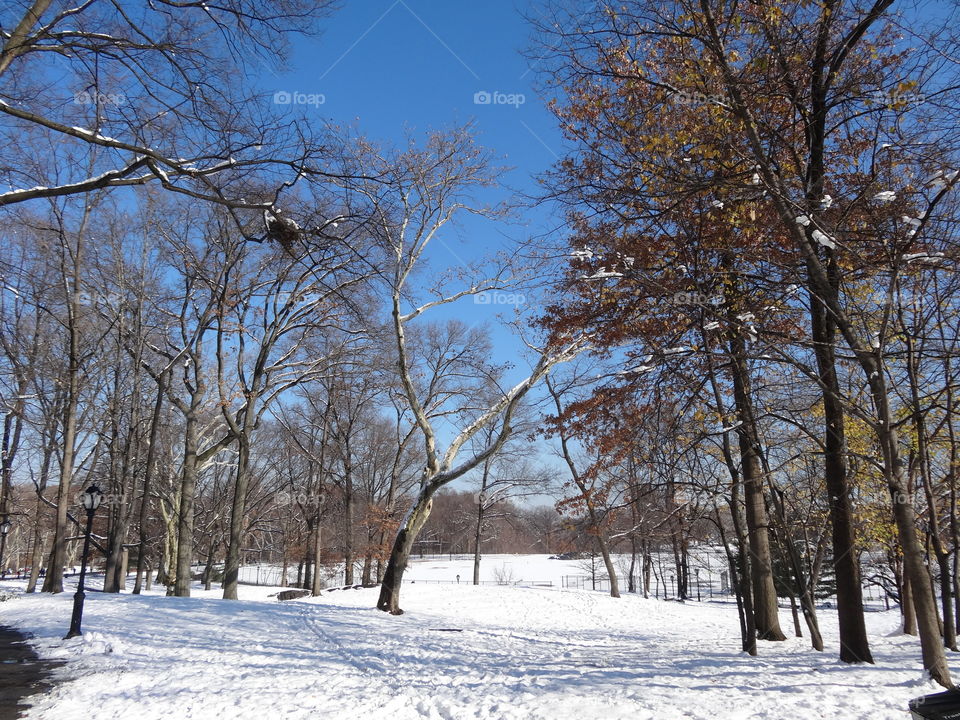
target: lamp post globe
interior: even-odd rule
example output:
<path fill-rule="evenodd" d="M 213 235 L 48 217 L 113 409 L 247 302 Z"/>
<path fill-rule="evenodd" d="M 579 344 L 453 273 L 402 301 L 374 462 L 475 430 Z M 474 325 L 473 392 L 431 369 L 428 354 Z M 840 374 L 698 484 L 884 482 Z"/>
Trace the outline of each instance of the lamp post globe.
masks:
<path fill-rule="evenodd" d="M 75 594 L 70 628 L 64 639 L 68 639 L 82 634 L 81 626 L 85 595 L 84 585 L 94 513 L 103 500 L 103 493 L 96 484 L 91 484 L 81 495 L 81 501 L 87 515 L 87 519 L 81 563 L 81 570 L 78 581 L 78 588 Z"/>
<path fill-rule="evenodd" d="M 82 494 L 82 503 L 85 509 L 88 513 L 96 511 L 103 499 L 103 495 L 100 489 L 96 484 L 91 484 Z"/>

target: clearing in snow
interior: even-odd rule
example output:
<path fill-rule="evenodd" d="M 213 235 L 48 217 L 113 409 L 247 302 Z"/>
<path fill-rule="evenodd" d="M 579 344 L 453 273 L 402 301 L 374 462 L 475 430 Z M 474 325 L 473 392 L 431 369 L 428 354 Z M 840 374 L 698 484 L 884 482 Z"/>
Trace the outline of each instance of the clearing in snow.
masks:
<path fill-rule="evenodd" d="M 19 595 L 0 605 L 0 622 L 32 632 L 41 657 L 68 661 L 55 672 L 56 688 L 35 698 L 28 718 L 90 718 L 154 718 L 356 718 L 627 719 L 787 719 L 904 720 L 908 699 L 941 689 L 922 676 L 916 639 L 898 634 L 898 612 L 868 613 L 876 666 L 850 666 L 837 660 L 836 616 L 828 609 L 821 612 L 827 651 L 812 652 L 806 639 L 761 644 L 757 659 L 740 652 L 735 606 L 727 602 L 677 603 L 626 595 L 618 600 L 593 591 L 423 582 L 428 578 L 463 573 L 455 563 L 413 562 L 410 576 L 422 578 L 403 587 L 404 616 L 396 617 L 374 610 L 378 589 L 350 589 L 282 603 L 271 597 L 279 588 L 241 586 L 241 601 L 221 601 L 218 590 L 187 597 L 88 594 L 82 638 L 64 641 L 73 595 Z"/>

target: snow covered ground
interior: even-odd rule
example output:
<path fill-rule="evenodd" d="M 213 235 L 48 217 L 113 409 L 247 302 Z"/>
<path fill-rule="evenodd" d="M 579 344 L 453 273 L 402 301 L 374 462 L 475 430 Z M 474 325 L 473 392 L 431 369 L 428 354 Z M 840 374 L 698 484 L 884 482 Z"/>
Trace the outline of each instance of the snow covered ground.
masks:
<path fill-rule="evenodd" d="M 397 618 L 375 611 L 376 589 L 338 590 L 309 600 L 280 603 L 270 596 L 277 588 L 241 586 L 239 603 L 219 600 L 219 592 L 195 591 L 192 598 L 87 594 L 83 638 L 61 640 L 69 623 L 72 594 L 22 596 L 0 603 L 0 622 L 33 632 L 40 655 L 69 661 L 57 672 L 61 685 L 36 701 L 29 718 L 204 718 L 350 718 L 529 719 L 787 719 L 904 720 L 908 698 L 939 690 L 922 676 L 916 639 L 896 635 L 897 613 L 870 613 L 868 618 L 877 666 L 851 667 L 838 662 L 835 617 L 826 611 L 822 618 L 828 651 L 811 652 L 805 639 L 762 645 L 759 659 L 739 654 L 735 609 L 729 604 L 674 603 L 631 597 L 615 600 L 591 591 L 469 585 L 462 570 L 462 585 L 424 583 L 459 568 L 432 561 L 415 563 L 401 598 L 406 614 Z M 531 558 L 530 578 L 546 568 Z M 15 590 L 20 583 L 7 580 L 0 588 Z M 527 574 L 519 557 L 517 573 Z"/>

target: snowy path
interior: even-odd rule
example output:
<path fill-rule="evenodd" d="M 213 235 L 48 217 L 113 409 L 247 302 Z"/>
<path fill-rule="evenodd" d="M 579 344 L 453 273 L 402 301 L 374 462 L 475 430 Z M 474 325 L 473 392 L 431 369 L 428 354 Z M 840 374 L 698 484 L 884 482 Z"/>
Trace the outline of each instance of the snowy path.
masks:
<path fill-rule="evenodd" d="M 70 609 L 70 595 L 24 597 L 0 604 L 0 621 L 35 632 L 41 656 L 71 661 L 59 671 L 63 683 L 39 701 L 29 718 L 86 719 L 94 707 L 98 718 L 251 718 L 358 718 L 519 719 L 602 718 L 719 720 L 749 718 L 904 719 L 907 699 L 937 689 L 920 678 L 918 649 L 913 638 L 885 637 L 896 626 L 896 615 L 870 615 L 878 666 L 853 669 L 836 661 L 835 637 L 827 633 L 828 651 L 821 655 L 808 650 L 805 639 L 763 645 L 758 660 L 737 653 L 736 617 L 731 607 L 660 602 L 632 597 L 616 600 L 585 591 L 415 584 L 403 588 L 404 615 L 396 618 L 373 610 L 377 590 L 337 591 L 316 599 L 279 604 L 266 598 L 267 588 L 241 588 L 242 602 L 225 602 L 209 597 L 180 598 L 88 595 L 84 639 L 61 640 Z M 829 628 L 835 620 L 826 616 L 821 623 Z"/>

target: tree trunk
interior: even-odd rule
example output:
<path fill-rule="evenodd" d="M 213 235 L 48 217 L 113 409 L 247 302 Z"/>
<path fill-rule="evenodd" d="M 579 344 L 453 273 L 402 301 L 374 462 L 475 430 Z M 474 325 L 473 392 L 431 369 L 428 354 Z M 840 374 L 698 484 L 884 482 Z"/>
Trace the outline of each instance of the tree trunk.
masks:
<path fill-rule="evenodd" d="M 34 593 L 38 582 L 43 556 L 43 535 L 40 523 L 38 522 L 34 525 L 33 540 L 33 545 L 31 553 L 31 568 L 26 591 L 28 593 Z"/>
<path fill-rule="evenodd" d="M 957 641 L 951 597 L 952 589 L 950 552 L 944 545 L 941 535 L 939 509 L 933 486 L 926 420 L 923 411 L 920 391 L 917 365 L 919 361 L 915 347 L 916 340 L 907 330 L 903 322 L 907 353 L 907 371 L 909 383 L 912 414 L 917 446 L 917 461 L 920 472 L 920 478 L 928 507 L 927 520 L 929 528 L 929 541 L 940 571 L 940 584 L 942 617 L 941 632 L 945 647 L 957 651 Z"/>
<path fill-rule="evenodd" d="M 208 591 L 211 589 L 214 561 L 215 547 L 215 543 L 212 536 L 208 548 L 205 568 L 203 573 L 202 580 L 205 590 Z"/>
<path fill-rule="evenodd" d="M 955 415 L 952 387 L 952 383 L 946 382 L 946 424 L 950 446 L 950 463 L 948 475 L 948 480 L 950 491 L 949 500 L 950 512 L 950 534 L 952 549 L 952 577 L 953 585 L 952 590 L 954 621 L 954 628 L 960 628 L 960 520 L 958 516 L 957 480 L 958 468 L 958 444 L 952 419 Z M 948 357 L 944 362 L 945 377 L 950 378 L 950 367 Z"/>
<path fill-rule="evenodd" d="M 484 514 L 484 501 L 481 496 L 478 503 L 477 517 L 475 528 L 475 543 L 473 563 L 473 585 L 480 585 L 480 580 L 481 547 L 482 537 L 482 526 Z"/>
<path fill-rule="evenodd" d="M 194 521 L 194 502 L 197 480 L 197 420 L 194 407 L 185 415 L 184 448 L 184 457 L 180 490 L 178 526 L 176 550 L 176 577 L 174 583 L 174 594 L 178 597 L 190 597 L 191 568 L 193 553 Z"/>
<path fill-rule="evenodd" d="M 803 637 L 799 619 L 798 607 L 794 593 L 790 591 L 789 598 L 795 633 L 795 637 L 799 638 Z"/>
<path fill-rule="evenodd" d="M 603 519 L 592 498 L 591 490 L 578 471 L 569 447 L 568 437 L 562 427 L 558 433 L 562 455 L 574 481 L 582 495 L 592 530 L 596 535 L 599 547 L 608 575 L 610 583 L 610 596 L 616 598 L 620 597 L 616 571 L 611 560 L 607 539 L 604 533 L 603 524 Z M 559 416 L 563 416 L 563 411 L 559 394 L 551 383 L 550 379 L 546 377 L 545 384 L 550 393 Z"/>
<path fill-rule="evenodd" d="M 138 563 L 137 574 L 133 594 L 140 594 L 141 592 L 147 555 L 148 529 L 150 501 L 150 496 L 154 472 L 160 422 L 163 406 L 163 399 L 166 391 L 165 382 L 165 376 L 161 374 L 157 388 L 157 396 L 152 414 L 149 440 L 145 464 L 141 503 L 139 515 L 138 540 Z"/>
<path fill-rule="evenodd" d="M 166 587 L 168 595 L 173 595 L 174 572 L 173 565 L 175 554 L 177 526 L 175 514 L 172 509 L 179 505 L 175 497 L 169 513 L 166 504 L 160 503 L 161 516 L 164 524 L 164 531 L 161 555 L 156 582 Z"/>
<path fill-rule="evenodd" d="M 130 467 L 138 464 L 139 449 L 140 405 L 138 401 L 133 402 L 125 438 L 120 428 L 120 416 L 117 400 L 122 390 L 122 377 L 119 371 L 121 350 L 118 348 L 113 392 L 110 405 L 112 430 L 109 448 L 113 492 L 115 502 L 110 505 L 110 520 L 103 588 L 103 592 L 118 594 L 125 585 L 125 570 L 124 561 L 125 547 L 132 511 L 132 500 L 136 487 Z M 132 395 L 139 399 L 141 392 L 141 374 L 139 363 L 135 368 Z M 117 453 L 121 456 L 117 463 Z"/>
<path fill-rule="evenodd" d="M 885 470 L 893 501 L 894 514 L 903 553 L 905 579 L 909 581 L 920 639 L 924 667 L 934 680 L 945 687 L 951 687 L 950 676 L 943 647 L 935 599 L 930 584 L 930 575 L 924 563 L 922 548 L 916 534 L 916 518 L 911 495 L 907 489 L 896 430 L 889 425 L 892 415 L 886 404 L 886 393 L 880 398 L 875 395 L 874 401 L 881 409 L 879 413 L 883 426 L 878 430 L 885 459 Z"/>
<path fill-rule="evenodd" d="M 40 471 L 39 481 L 36 487 L 36 501 L 34 511 L 33 544 L 31 558 L 31 571 L 26 589 L 26 593 L 34 593 L 39 579 L 39 574 L 43 560 L 43 538 L 42 521 L 46 505 L 43 500 L 43 493 L 47 484 L 54 451 L 54 442 L 45 442 L 43 448 L 43 458 Z"/>
<path fill-rule="evenodd" d="M 63 416 L 61 445 L 62 450 L 54 535 L 46 576 L 42 592 L 60 593 L 63 589 L 63 572 L 66 562 L 68 528 L 67 517 L 74 466 L 77 423 L 80 388 L 81 344 L 79 321 L 81 277 L 82 238 L 86 220 L 86 213 L 72 253 L 70 275 L 66 269 L 65 260 L 67 253 L 65 242 L 61 247 L 61 276 L 68 299 L 67 306 L 67 366 L 66 395 Z"/>
<path fill-rule="evenodd" d="M 429 517 L 432 507 L 432 492 L 427 485 L 423 485 L 416 501 L 401 524 L 394 542 L 385 572 L 377 605 L 378 609 L 396 615 L 404 613 L 399 605 L 402 578 L 407 566 L 413 546 L 417 536 Z"/>
<path fill-rule="evenodd" d="M 643 594 L 645 599 L 649 598 L 652 570 L 652 555 L 649 549 L 649 543 L 645 541 L 643 544 Z"/>
<path fill-rule="evenodd" d="M 822 398 L 824 413 L 824 474 L 831 519 L 833 557 L 840 642 L 840 660 L 849 663 L 873 663 L 865 622 L 860 569 L 855 544 L 854 513 L 850 493 L 846 463 L 845 430 L 845 418 L 835 360 L 836 326 L 821 301 L 815 296 L 811 296 L 811 321 L 814 352 L 823 389 Z M 831 255 L 829 270 L 832 281 L 836 281 L 838 273 L 835 258 Z"/>
<path fill-rule="evenodd" d="M 716 512 L 716 522 L 726 554 L 730 576 L 730 586 L 735 595 L 740 623 L 742 650 L 753 656 L 757 656 L 757 635 L 751 593 L 751 583 L 749 578 L 750 562 L 746 549 L 748 541 L 743 527 L 744 523 L 739 506 L 739 494 L 735 485 L 730 499 L 730 511 L 737 542 L 736 555 L 730 547 L 719 511 Z"/>
<path fill-rule="evenodd" d="M 315 521 L 313 548 L 314 552 L 313 557 L 313 561 L 314 571 L 311 586 L 311 592 L 313 596 L 317 596 L 321 594 L 323 588 L 321 587 L 322 581 L 321 575 L 319 569 L 322 563 L 322 529 L 319 508 Z"/>
<path fill-rule="evenodd" d="M 345 496 L 344 533 L 344 561 L 345 569 L 344 577 L 346 586 L 354 584 L 354 498 L 352 476 L 352 469 L 348 447 L 347 454 L 348 459 L 345 464 L 345 473 L 344 492 Z"/>
<path fill-rule="evenodd" d="M 227 554 L 225 563 L 223 593 L 223 599 L 238 599 L 238 582 L 240 563 L 240 555 L 245 527 L 245 502 L 250 480 L 249 464 L 250 452 L 246 436 L 238 439 L 238 454 L 233 497 L 230 518 Z"/>
<path fill-rule="evenodd" d="M 373 585 L 372 580 L 372 568 L 373 560 L 371 552 L 365 552 L 364 554 L 361 575 L 361 585 L 364 587 L 370 587 Z"/>
<path fill-rule="evenodd" d="M 609 579 L 610 587 L 610 596 L 614 598 L 619 598 L 620 596 L 617 572 L 613 563 L 607 539 L 604 533 L 598 531 L 597 538 L 597 542 L 605 567 Z"/>
<path fill-rule="evenodd" d="M 742 333 L 736 332 L 730 339 L 734 397 L 738 415 L 739 425 L 736 430 L 740 451 L 744 490 L 745 512 L 750 554 L 750 573 L 753 595 L 753 608 L 758 636 L 761 640 L 782 641 L 786 638 L 779 625 L 777 595 L 774 582 L 769 536 L 769 520 L 765 503 L 763 474 L 759 455 L 760 451 L 759 439 L 753 411 L 752 391 L 746 357 L 746 347 Z"/>
<path fill-rule="evenodd" d="M 304 572 L 302 588 L 310 590 L 314 587 L 314 582 L 319 582 L 314 572 L 314 568 L 312 556 L 308 542 L 308 547 L 303 560 L 303 564 Z"/>
<path fill-rule="evenodd" d="M 63 591 L 63 572 L 66 564 L 67 538 L 69 531 L 67 524 L 67 514 L 69 505 L 75 452 L 77 413 L 79 398 L 79 363 L 76 347 L 78 342 L 76 329 L 72 329 L 71 334 L 67 401 L 64 413 L 61 466 L 57 496 L 56 518 L 53 542 L 45 580 L 42 588 L 43 592 L 58 593 Z"/>

